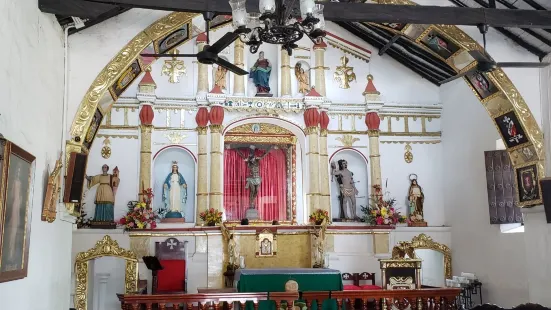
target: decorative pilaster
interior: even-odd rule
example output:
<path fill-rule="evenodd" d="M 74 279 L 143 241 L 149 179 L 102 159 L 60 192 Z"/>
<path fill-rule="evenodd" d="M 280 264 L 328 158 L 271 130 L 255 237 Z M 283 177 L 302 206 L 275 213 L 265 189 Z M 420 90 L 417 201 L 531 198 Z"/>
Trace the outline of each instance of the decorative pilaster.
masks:
<path fill-rule="evenodd" d="M 281 75 L 280 82 L 281 80 L 280 91 L 280 96 L 283 97 L 287 97 L 291 96 L 291 74 L 290 57 L 288 53 L 285 49 L 281 49 Z"/>
<path fill-rule="evenodd" d="M 198 63 L 198 75 L 197 94 L 198 100 L 205 101 L 205 97 L 208 92 L 209 87 L 208 82 L 208 65 L 204 64 Z M 205 33 L 202 33 L 197 36 L 196 42 L 198 51 L 202 51 L 204 47 L 207 42 L 207 37 Z"/>
<path fill-rule="evenodd" d="M 313 48 L 315 55 L 315 84 L 317 92 L 322 96 L 326 96 L 325 72 L 324 56 L 327 47 L 326 43 L 322 41 L 320 44 L 315 44 Z"/>
<path fill-rule="evenodd" d="M 377 185 L 381 186 L 381 169 L 379 149 L 380 142 L 379 139 L 380 129 L 379 129 L 381 121 L 378 112 L 378 110 L 382 107 L 383 103 L 380 98 L 380 94 L 377 90 L 373 82 L 373 75 L 367 75 L 368 82 L 363 94 L 366 102 L 368 112 L 366 114 L 365 122 L 368 128 L 369 144 L 370 169 L 371 189 L 371 196 L 374 195 L 373 185 Z"/>
<path fill-rule="evenodd" d="M 234 64 L 240 68 L 244 68 L 244 43 L 239 39 L 234 42 Z M 244 96 L 245 94 L 244 80 L 244 76 L 233 74 L 234 79 L 233 88 L 233 96 Z"/>
<path fill-rule="evenodd" d="M 153 128 L 152 122 L 154 118 L 154 112 L 152 106 L 156 99 L 155 91 L 156 85 L 150 73 L 151 69 L 152 68 L 148 67 L 144 76 L 139 84 L 139 88 L 137 98 L 140 102 L 141 107 L 139 115 L 140 121 L 141 144 L 140 149 L 140 174 L 139 185 L 140 193 L 139 195 L 141 200 L 141 191 L 151 187 L 151 136 Z"/>
<path fill-rule="evenodd" d="M 307 206 L 305 210 L 306 215 L 308 215 L 318 208 L 325 208 L 324 206 L 320 206 L 320 189 L 319 160 L 319 132 L 320 114 L 318 108 L 324 99 L 313 87 L 310 92 L 306 95 L 304 100 L 306 108 L 304 115 L 304 121 L 306 126 L 306 130 L 308 146 L 308 151 L 306 154 L 308 161 L 308 179 Z"/>
<path fill-rule="evenodd" d="M 196 218 L 195 222 L 197 226 L 201 220 L 198 215 L 208 209 L 208 168 L 207 145 L 207 129 L 209 118 L 209 113 L 206 107 L 199 107 L 196 118 L 198 137 L 198 160 L 197 167 L 198 165 L 197 182 L 197 207 Z"/>
<path fill-rule="evenodd" d="M 225 101 L 225 96 L 221 91 L 218 86 L 215 86 L 212 91 L 208 94 L 207 98 L 211 106 L 210 115 L 209 113 L 211 140 L 210 165 L 210 180 L 209 207 L 222 211 L 223 203 L 223 177 L 222 173 L 223 163 L 222 140 L 221 136 L 222 134 L 224 115 L 224 109 L 221 104 Z"/>
<path fill-rule="evenodd" d="M 320 208 L 324 210 L 328 211 L 329 215 L 331 213 L 330 192 L 329 167 L 328 151 L 327 142 L 327 138 L 329 119 L 326 106 L 322 106 L 320 114 L 320 124 L 319 147 L 320 152 L 319 157 L 320 191 Z"/>

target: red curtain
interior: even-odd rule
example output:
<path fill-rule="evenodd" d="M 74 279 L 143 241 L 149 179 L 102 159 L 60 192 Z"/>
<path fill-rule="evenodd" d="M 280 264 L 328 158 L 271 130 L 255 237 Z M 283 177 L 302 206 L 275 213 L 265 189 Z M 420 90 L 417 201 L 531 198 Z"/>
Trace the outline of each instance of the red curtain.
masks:
<path fill-rule="evenodd" d="M 260 161 L 260 175 L 262 180 L 256 202 L 256 207 L 259 212 L 259 218 L 266 221 L 287 219 L 287 168 L 285 152 L 280 149 L 272 149 L 269 154 Z M 224 152 L 224 208 L 227 220 L 240 220 L 246 217 L 246 211 L 249 205 L 249 189 L 245 188 L 246 184 L 246 180 L 249 170 L 244 159 L 240 157 L 236 150 L 226 149 Z M 249 155 L 250 149 L 241 149 L 241 153 L 245 156 Z M 255 150 L 255 156 L 261 156 L 266 151 L 260 150 Z"/>

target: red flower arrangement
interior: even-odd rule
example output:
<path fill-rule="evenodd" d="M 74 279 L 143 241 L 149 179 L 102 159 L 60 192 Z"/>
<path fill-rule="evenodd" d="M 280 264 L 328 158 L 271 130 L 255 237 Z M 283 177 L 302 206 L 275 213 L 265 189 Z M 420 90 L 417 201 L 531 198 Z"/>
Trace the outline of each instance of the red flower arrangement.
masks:
<path fill-rule="evenodd" d="M 159 217 L 157 213 L 149 207 L 151 203 L 154 195 L 151 188 L 147 189 L 142 191 L 142 202 L 132 201 L 128 203 L 128 211 L 126 215 L 119 220 L 119 224 L 123 225 L 125 230 L 140 229 L 152 229 L 156 228 Z"/>
<path fill-rule="evenodd" d="M 211 208 L 205 212 L 201 212 L 199 216 L 201 220 L 203 220 L 209 226 L 214 226 L 222 221 L 222 212 L 219 211 L 213 208 Z"/>

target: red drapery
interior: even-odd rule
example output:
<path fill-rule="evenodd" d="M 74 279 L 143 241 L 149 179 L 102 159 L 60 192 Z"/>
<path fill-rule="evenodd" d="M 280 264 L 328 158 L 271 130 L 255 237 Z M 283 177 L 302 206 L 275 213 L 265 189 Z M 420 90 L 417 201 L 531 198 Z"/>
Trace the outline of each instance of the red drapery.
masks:
<path fill-rule="evenodd" d="M 266 220 L 287 220 L 287 168 L 285 152 L 280 149 L 272 149 L 269 154 L 260 161 L 260 175 L 262 180 L 256 202 L 256 207 L 259 212 L 259 219 Z M 245 161 L 239 155 L 236 150 L 226 149 L 224 152 L 224 208 L 227 220 L 240 220 L 246 217 L 246 211 L 249 205 L 249 189 L 245 188 L 246 184 L 246 180 L 249 170 Z M 260 150 L 255 150 L 255 156 L 261 156 L 266 151 Z M 245 157 L 249 155 L 249 149 L 242 149 L 241 152 Z"/>

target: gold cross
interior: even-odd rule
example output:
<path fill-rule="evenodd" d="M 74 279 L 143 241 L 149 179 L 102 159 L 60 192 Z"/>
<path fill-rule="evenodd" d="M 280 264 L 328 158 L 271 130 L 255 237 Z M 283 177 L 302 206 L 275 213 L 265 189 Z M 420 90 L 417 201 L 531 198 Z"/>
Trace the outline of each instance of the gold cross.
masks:
<path fill-rule="evenodd" d="M 172 83 L 179 83 L 180 81 L 180 77 L 183 75 L 187 75 L 186 68 L 183 60 L 179 60 L 175 57 L 174 57 L 170 60 L 165 60 L 165 63 L 162 68 L 162 75 L 166 75 L 169 76 L 169 82 Z M 175 48 L 174 53 L 174 54 L 178 54 L 180 52 L 176 49 Z"/>

